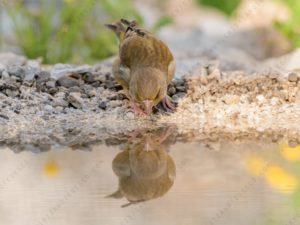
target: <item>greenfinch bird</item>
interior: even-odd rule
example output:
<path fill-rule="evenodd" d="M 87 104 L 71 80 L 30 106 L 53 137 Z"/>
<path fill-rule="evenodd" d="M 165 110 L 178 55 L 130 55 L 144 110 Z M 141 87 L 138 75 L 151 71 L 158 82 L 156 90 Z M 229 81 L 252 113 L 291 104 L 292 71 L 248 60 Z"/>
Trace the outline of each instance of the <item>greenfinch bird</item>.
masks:
<path fill-rule="evenodd" d="M 129 21 L 125 19 L 121 19 L 120 21 L 112 24 L 105 24 L 108 28 L 114 31 L 117 37 L 119 45 L 119 53 L 118 58 L 114 61 L 112 71 L 116 80 L 123 88 L 135 113 L 141 115 L 150 115 L 154 106 L 161 102 L 166 109 L 176 110 L 175 109 L 167 93 L 168 86 L 174 76 L 176 66 L 174 58 L 170 50 L 165 43 L 146 30 L 139 28 L 137 23 L 134 21 Z M 142 104 L 143 109 L 139 108 Z"/>

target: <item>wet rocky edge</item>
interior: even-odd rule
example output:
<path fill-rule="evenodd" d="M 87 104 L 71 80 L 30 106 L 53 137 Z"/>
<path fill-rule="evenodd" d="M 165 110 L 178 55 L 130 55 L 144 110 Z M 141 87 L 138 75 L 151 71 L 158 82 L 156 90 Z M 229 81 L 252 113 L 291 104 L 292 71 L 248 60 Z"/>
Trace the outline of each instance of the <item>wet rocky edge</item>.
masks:
<path fill-rule="evenodd" d="M 24 143 L 24 141 L 19 139 L 12 139 L 4 142 L 0 142 L 0 149 L 9 149 L 16 153 L 20 153 L 24 151 L 29 151 L 37 154 L 57 149 L 67 148 L 73 151 L 93 151 L 99 147 L 99 145 L 114 146 L 122 146 L 139 142 L 139 141 L 143 140 L 144 135 L 151 134 L 157 134 L 158 131 L 163 131 L 169 126 L 173 126 L 173 131 L 167 139 L 161 144 L 171 151 L 174 144 L 183 143 L 197 143 L 206 147 L 210 150 L 218 152 L 222 150 L 224 145 L 231 145 L 231 148 L 239 150 L 239 146 L 255 145 L 260 146 L 272 145 L 276 146 L 286 144 L 292 148 L 299 146 L 300 143 L 298 137 L 291 135 L 287 136 L 283 131 L 275 133 L 274 131 L 259 132 L 253 129 L 248 131 L 235 133 L 216 130 L 197 132 L 199 131 L 191 131 L 187 133 L 180 133 L 175 124 L 164 124 L 160 128 L 159 126 L 148 128 L 142 127 L 137 130 L 133 130 L 126 133 L 119 133 L 116 135 L 112 135 L 103 136 L 100 138 L 94 138 L 95 135 L 91 133 L 83 136 L 80 133 L 76 134 L 71 134 L 59 144 L 59 140 L 40 139 L 33 142 Z"/>

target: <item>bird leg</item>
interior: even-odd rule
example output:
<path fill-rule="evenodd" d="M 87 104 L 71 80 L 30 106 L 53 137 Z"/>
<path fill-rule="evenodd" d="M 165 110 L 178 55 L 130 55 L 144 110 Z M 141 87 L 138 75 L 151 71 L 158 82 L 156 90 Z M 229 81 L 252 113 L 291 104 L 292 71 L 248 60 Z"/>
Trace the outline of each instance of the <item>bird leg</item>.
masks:
<path fill-rule="evenodd" d="M 162 103 L 162 104 L 165 110 L 171 110 L 173 113 L 176 109 L 174 105 L 171 101 L 169 96 L 167 95 L 163 98 Z"/>
<path fill-rule="evenodd" d="M 144 111 L 138 106 L 132 98 L 129 98 L 129 103 L 135 114 L 139 116 L 143 116 L 146 115 Z"/>
<path fill-rule="evenodd" d="M 128 98 L 130 107 L 133 109 L 134 113 L 135 114 L 139 116 L 143 116 L 146 115 L 144 111 L 139 107 L 133 99 L 128 92 L 129 91 L 124 91 L 123 94 Z"/>

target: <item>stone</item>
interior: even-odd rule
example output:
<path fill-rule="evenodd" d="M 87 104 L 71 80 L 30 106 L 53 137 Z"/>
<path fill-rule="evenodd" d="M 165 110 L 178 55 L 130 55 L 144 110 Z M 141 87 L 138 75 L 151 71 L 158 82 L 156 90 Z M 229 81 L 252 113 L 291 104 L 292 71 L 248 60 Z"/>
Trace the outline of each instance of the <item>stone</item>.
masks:
<path fill-rule="evenodd" d="M 169 96 L 173 96 L 176 92 L 176 88 L 173 86 L 168 89 L 168 94 Z"/>
<path fill-rule="evenodd" d="M 92 83 L 92 86 L 96 88 L 100 87 L 101 86 L 101 82 L 99 81 L 95 81 L 97 82 Z"/>
<path fill-rule="evenodd" d="M 55 109 L 57 113 L 61 113 L 62 112 L 64 108 L 60 106 L 56 106 Z"/>
<path fill-rule="evenodd" d="M 184 80 L 180 79 L 175 79 L 173 82 L 175 86 L 184 86 L 185 82 L 184 84 Z"/>
<path fill-rule="evenodd" d="M 63 99 L 61 98 L 55 98 L 52 104 L 54 107 L 67 107 L 69 103 Z"/>
<path fill-rule="evenodd" d="M 25 70 L 25 76 L 24 80 L 29 81 L 35 80 L 34 79 L 35 75 L 39 73 L 41 70 L 41 68 L 39 67 L 35 67 L 27 66 Z"/>
<path fill-rule="evenodd" d="M 206 76 L 201 76 L 200 79 L 201 84 L 206 85 L 208 84 L 208 80 Z"/>
<path fill-rule="evenodd" d="M 74 74 L 83 74 L 87 73 L 91 71 L 91 67 L 89 65 L 85 65 L 74 67 L 70 65 L 66 64 L 55 64 L 51 71 L 51 77 L 57 79 L 61 78 L 62 77 Z"/>
<path fill-rule="evenodd" d="M 54 84 L 57 83 L 53 80 L 49 81 L 46 82 L 46 87 L 49 88 L 53 88 L 57 85 Z"/>
<path fill-rule="evenodd" d="M 297 82 L 299 78 L 297 74 L 294 72 L 290 73 L 288 76 L 288 80 L 291 82 Z"/>
<path fill-rule="evenodd" d="M 3 71 L 2 72 L 2 77 L 1 75 L 2 79 L 10 78 L 9 77 L 9 73 L 5 70 Z"/>
<path fill-rule="evenodd" d="M 102 100 L 99 104 L 99 108 L 103 110 L 105 110 L 107 107 L 107 102 L 103 101 Z"/>
<path fill-rule="evenodd" d="M 118 93 L 117 96 L 117 100 L 122 100 L 127 99 L 127 96 L 126 95 L 122 93 Z"/>
<path fill-rule="evenodd" d="M 124 115 L 126 115 L 125 118 L 128 119 L 132 119 L 130 120 L 135 119 L 135 114 L 132 112 L 128 112 Z"/>
<path fill-rule="evenodd" d="M 57 85 L 62 86 L 68 88 L 76 86 L 80 86 L 80 82 L 76 79 L 65 76 L 62 77 L 57 80 Z"/>
<path fill-rule="evenodd" d="M 83 80 L 87 83 L 92 83 L 96 81 L 96 77 L 93 73 L 89 72 L 85 73 L 84 73 L 82 77 L 83 77 Z"/>
<path fill-rule="evenodd" d="M 180 102 L 179 101 L 179 99 L 183 98 L 186 94 L 187 93 L 179 92 L 177 93 L 176 94 L 172 96 L 172 100 L 176 103 Z"/>
<path fill-rule="evenodd" d="M 45 82 L 49 80 L 50 78 L 50 72 L 48 71 L 42 71 L 44 70 L 40 71 L 36 74 L 35 73 L 34 79 L 38 81 L 39 82 Z"/>
<path fill-rule="evenodd" d="M 53 95 L 57 93 L 58 92 L 58 88 L 54 87 L 52 89 L 51 87 L 48 91 L 49 94 Z"/>
<path fill-rule="evenodd" d="M 50 105 L 45 105 L 45 109 L 44 107 L 45 111 L 52 112 L 53 111 L 53 107 Z"/>
<path fill-rule="evenodd" d="M 224 100 L 227 105 L 231 105 L 238 104 L 240 101 L 240 97 L 237 95 L 226 95 Z"/>
<path fill-rule="evenodd" d="M 69 90 L 69 92 L 78 92 L 83 93 L 83 91 L 80 87 L 76 86 L 72 87 L 70 87 Z"/>
<path fill-rule="evenodd" d="M 209 74 L 207 78 L 210 80 L 217 79 L 215 80 L 220 80 L 221 76 L 221 71 L 217 68 L 212 69 L 209 73 Z"/>
<path fill-rule="evenodd" d="M 111 80 L 107 80 L 105 83 L 105 87 L 109 89 L 114 89 L 115 87 L 115 83 Z"/>
<path fill-rule="evenodd" d="M 3 114 L 0 114 L 0 118 L 7 120 L 9 120 L 9 117 Z"/>
<path fill-rule="evenodd" d="M 24 67 L 20 66 L 11 65 L 10 67 L 9 65 L 7 70 L 10 76 L 14 76 L 22 80 L 25 78 L 26 73 Z"/>
<path fill-rule="evenodd" d="M 121 103 L 123 102 L 116 100 L 112 100 L 114 101 L 110 101 L 109 104 L 110 108 L 115 108 L 123 104 Z"/>
<path fill-rule="evenodd" d="M 91 90 L 86 94 L 90 97 L 95 97 L 97 93 L 95 89 L 91 89 L 93 90 Z"/>
<path fill-rule="evenodd" d="M 176 87 L 176 90 L 179 92 L 186 92 L 187 88 L 184 86 L 178 86 L 180 87 Z"/>
<path fill-rule="evenodd" d="M 27 60 L 24 56 L 20 56 L 13 53 L 7 53 L 3 52 L 5 53 L 0 53 L 0 60 L 1 64 L 5 65 L 3 66 L 13 65 L 22 66 L 26 64 Z"/>
<path fill-rule="evenodd" d="M 5 91 L 6 95 L 13 98 L 17 96 L 19 94 L 18 91 L 14 91 L 10 89 L 6 89 Z"/>
<path fill-rule="evenodd" d="M 71 93 L 70 93 L 67 99 L 70 104 L 75 108 L 80 109 L 83 107 L 83 99 L 81 97 L 81 93 L 79 92 L 73 92 Z"/>

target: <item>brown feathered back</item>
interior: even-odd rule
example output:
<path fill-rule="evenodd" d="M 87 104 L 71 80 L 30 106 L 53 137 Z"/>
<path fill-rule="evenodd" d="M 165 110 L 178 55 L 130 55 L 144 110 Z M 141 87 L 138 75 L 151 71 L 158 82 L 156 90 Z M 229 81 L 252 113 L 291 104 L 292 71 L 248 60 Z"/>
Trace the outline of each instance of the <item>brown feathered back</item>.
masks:
<path fill-rule="evenodd" d="M 122 45 L 120 49 L 120 58 L 123 64 L 127 65 L 130 69 L 134 69 L 137 66 L 141 67 L 144 66 L 154 67 L 161 70 L 167 72 L 169 64 L 173 61 L 173 57 L 170 51 L 166 45 L 161 41 L 152 35 L 151 34 L 147 34 L 143 36 L 139 36 L 138 34 L 132 33 L 132 35 L 125 37 Z"/>

